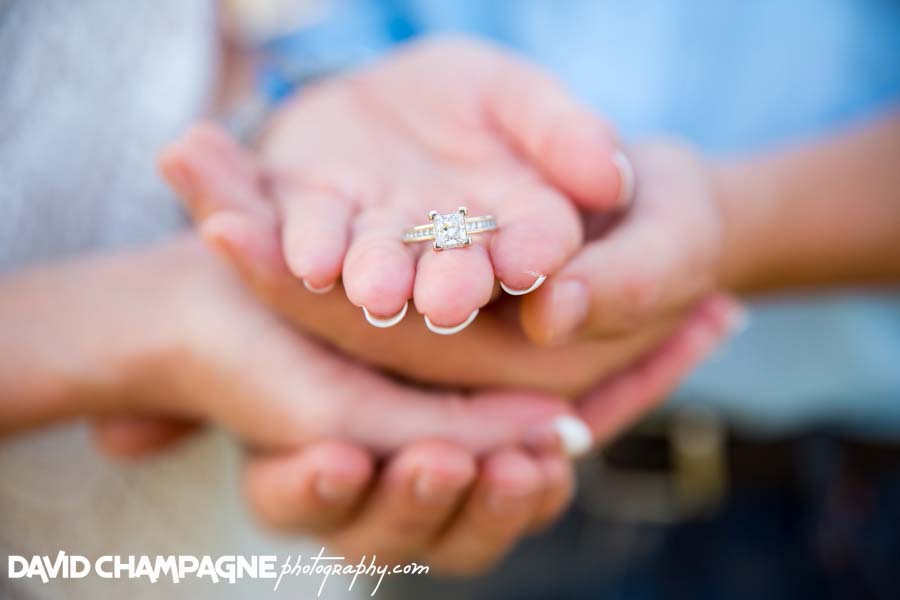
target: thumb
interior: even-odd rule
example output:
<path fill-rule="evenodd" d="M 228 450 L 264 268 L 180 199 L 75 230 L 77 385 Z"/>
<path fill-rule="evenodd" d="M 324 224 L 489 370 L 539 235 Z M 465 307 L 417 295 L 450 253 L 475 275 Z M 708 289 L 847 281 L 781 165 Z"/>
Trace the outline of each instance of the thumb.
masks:
<path fill-rule="evenodd" d="M 713 204 L 704 200 L 709 195 L 702 165 L 691 155 L 669 146 L 637 148 L 634 154 L 643 173 L 638 200 L 618 221 L 604 223 L 608 230 L 582 248 L 538 290 L 522 300 L 522 327 L 533 340 L 543 343 L 559 343 L 571 337 L 614 335 L 630 331 L 657 317 L 679 313 L 717 286 L 718 261 L 721 255 L 721 226 Z M 588 226 L 601 223 L 605 215 L 588 217 Z"/>

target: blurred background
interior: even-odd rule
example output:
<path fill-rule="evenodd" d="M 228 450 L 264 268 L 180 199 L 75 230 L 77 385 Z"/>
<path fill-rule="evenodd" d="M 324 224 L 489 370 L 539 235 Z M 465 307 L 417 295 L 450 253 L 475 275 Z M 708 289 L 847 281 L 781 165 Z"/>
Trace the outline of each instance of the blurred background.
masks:
<path fill-rule="evenodd" d="M 683 136 L 715 158 L 744 154 L 802 142 L 900 104 L 900 2 L 893 0 L 694 0 L 690 2 L 586 0 L 264 0 L 63 3 L 46 0 L 0 0 L 0 176 L 7 198 L 17 196 L 16 183 L 38 159 L 51 166 L 42 197 L 56 197 L 75 182 L 85 198 L 99 185 L 141 191 L 148 201 L 115 208 L 127 226 L 110 229 L 88 219 L 72 230 L 72 216 L 47 205 L 40 223 L 14 206 L 0 224 L 0 249 L 0 266 L 11 267 L 100 246 L 115 246 L 155 239 L 183 222 L 177 207 L 148 200 L 163 192 L 145 159 L 229 86 L 228 117 L 237 131 L 250 131 L 270 108 L 314 79 L 365 64 L 399 44 L 436 33 L 463 33 L 493 40 L 546 67 L 619 129 L 626 140 L 660 134 Z M 380 598 L 695 598 L 900 598 L 900 291 L 866 289 L 754 300 L 749 327 L 692 376 L 661 410 L 601 454 L 581 464 L 578 498 L 565 518 L 551 530 L 527 540 L 494 572 L 472 581 L 407 578 L 388 580 Z M 106 148 L 110 132 L 132 136 L 116 173 L 89 172 L 71 157 L 88 148 Z M 42 235 L 58 229 L 54 244 L 37 253 L 27 231 Z M 16 454 L 7 460 L 28 485 L 31 463 Z M 53 147 L 59 128 L 70 132 L 72 146 Z M 126 76 L 144 72 L 143 85 L 123 85 Z M 216 76 L 227 63 L 240 66 L 225 77 Z M 89 116 L 84 106 L 103 107 L 102 115 Z"/>
<path fill-rule="evenodd" d="M 559 527 L 526 543 L 494 574 L 474 583 L 409 583 L 400 596 L 512 598 L 663 597 L 900 597 L 900 298 L 897 290 L 831 290 L 816 295 L 758 299 L 752 304 L 751 325 L 685 383 L 660 412 L 581 468 L 579 500 Z M 601 0 L 529 1 L 423 0 L 266 3 L 233 2 L 237 36 L 257 50 L 257 89 L 274 102 L 319 72 L 371 60 L 392 46 L 422 35 L 459 32 L 491 39 L 545 66 L 620 130 L 626 140 L 661 134 L 684 136 L 715 158 L 746 154 L 803 142 L 896 106 L 900 100 L 900 3 L 887 0 L 819 0 L 734 2 L 720 0 L 620 2 Z"/>

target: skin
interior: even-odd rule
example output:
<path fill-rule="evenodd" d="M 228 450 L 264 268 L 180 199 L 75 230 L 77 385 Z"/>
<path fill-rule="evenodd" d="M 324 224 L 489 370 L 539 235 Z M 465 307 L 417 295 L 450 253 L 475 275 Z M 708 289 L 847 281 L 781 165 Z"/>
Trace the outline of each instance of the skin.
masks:
<path fill-rule="evenodd" d="M 430 383 L 496 387 L 527 386 L 579 395 L 602 374 L 631 362 L 633 366 L 584 399 L 580 406 L 591 425 L 607 440 L 649 408 L 686 372 L 685 368 L 711 349 L 735 321 L 735 308 L 717 300 L 699 310 L 716 326 L 689 331 L 683 328 L 662 345 L 660 341 L 673 330 L 675 319 L 667 319 L 630 338 L 615 341 L 583 342 L 552 350 L 528 345 L 515 323 L 514 306 L 498 302 L 483 313 L 478 323 L 463 335 L 442 339 L 440 344 L 420 326 L 406 322 L 388 331 L 373 331 L 339 299 L 340 288 L 324 296 L 309 293 L 286 263 L 279 219 L 283 218 L 283 209 L 258 182 L 267 180 L 258 164 L 217 129 L 201 124 L 165 152 L 161 160 L 164 173 L 189 206 L 208 242 L 235 265 L 253 290 L 290 321 L 366 361 Z M 429 527 L 390 527 L 395 519 L 383 511 L 370 521 L 366 518 L 346 519 L 323 534 L 336 534 L 332 543 L 353 546 L 346 540 L 359 540 L 370 547 L 378 535 L 357 533 L 387 526 L 392 529 L 382 552 L 397 553 L 399 548 L 428 548 L 425 555 L 452 571 L 472 572 L 491 564 L 516 537 L 510 533 L 535 527 L 534 522 L 526 526 L 522 507 L 508 507 L 503 511 L 513 522 L 498 521 L 498 515 L 482 511 L 487 517 L 464 517 L 459 523 L 477 523 L 477 531 L 506 530 L 506 534 L 489 534 L 492 544 L 461 526 L 446 535 L 457 542 L 424 542 Z M 474 500 L 484 502 L 492 480 L 520 471 L 512 465 L 529 462 L 520 454 L 515 459 L 506 457 L 495 470 L 486 462 L 472 493 Z M 323 521 L 310 502 L 304 505 L 272 500 L 283 514 L 274 520 L 277 527 L 296 522 L 303 528 Z M 565 504 L 566 486 L 560 483 L 545 492 L 536 522 L 542 523 Z M 538 461 L 554 481 L 569 481 L 568 468 L 544 458 Z M 408 495 L 394 491 L 386 496 L 396 499 L 399 515 L 416 515 Z M 259 490 L 278 490 L 276 477 Z M 545 430 L 534 437 L 554 439 L 554 432 Z M 518 503 L 527 503 L 532 493 L 520 493 Z M 436 547 L 461 549 L 436 553 Z M 533 465 L 521 471 L 534 473 Z M 400 534 L 413 530 L 421 534 Z M 646 353 L 654 345 L 658 351 Z"/>
<path fill-rule="evenodd" d="M 339 286 L 327 294 L 310 293 L 288 268 L 278 240 L 278 217 L 268 197 L 254 184 L 258 173 L 254 159 L 217 127 L 201 123 L 163 152 L 164 169 L 200 226 L 200 230 L 209 244 L 236 266 L 251 289 L 291 323 L 362 361 L 424 383 L 460 387 L 536 389 L 576 398 L 610 372 L 624 368 L 672 332 L 680 320 L 669 317 L 621 339 L 581 340 L 552 348 L 532 345 L 516 322 L 517 303 L 502 299 L 490 305 L 469 329 L 457 335 L 437 337 L 416 322 L 408 319 L 387 330 L 374 330 L 344 298 Z"/>
<path fill-rule="evenodd" d="M 640 181 L 635 206 L 624 216 L 589 215 L 584 219 L 589 241 L 542 289 L 524 299 L 521 317 L 527 335 L 538 342 L 563 348 L 581 342 L 626 336 L 679 313 L 717 286 L 748 293 L 813 286 L 893 281 L 898 277 L 897 240 L 898 214 L 896 165 L 898 132 L 897 118 L 888 116 L 867 127 L 839 135 L 828 141 L 764 157 L 713 165 L 689 147 L 668 140 L 637 146 L 629 152 Z M 292 306 L 303 306 L 302 292 L 277 268 L 278 244 L 265 240 L 277 239 L 277 210 L 262 218 L 251 209 L 208 186 L 206 198 L 187 199 L 195 207 L 207 203 L 199 219 L 210 243 L 231 245 L 231 260 L 261 293 L 290 316 Z M 635 402 L 626 392 L 642 382 L 644 370 L 636 365 L 606 392 L 606 402 L 581 403 L 580 415 L 589 422 L 600 439 L 607 439 L 637 415 L 653 406 L 653 401 Z M 388 368 L 400 368 L 410 377 L 428 379 L 441 375 L 421 370 L 414 356 L 404 355 L 392 366 L 387 350 L 413 346 L 423 353 L 427 345 L 403 334 L 366 357 Z M 481 313 L 480 323 L 496 317 L 499 323 L 509 325 L 508 311 L 501 306 Z M 356 343 L 341 347 L 345 351 L 362 355 L 375 337 L 360 335 Z M 317 334 L 326 336 L 351 321 L 342 319 L 326 322 Z M 476 370 L 483 360 L 469 364 L 473 377 L 485 375 Z M 845 198 L 855 197 L 851 216 Z M 648 371 L 655 360 L 644 360 Z"/>
<path fill-rule="evenodd" d="M 247 468 L 246 489 L 252 507 L 263 523 L 280 530 L 313 532 L 349 556 L 374 553 L 393 560 L 418 558 L 443 573 L 469 575 L 485 570 L 498 560 L 520 537 L 551 522 L 568 503 L 574 481 L 570 463 L 563 456 L 548 454 L 536 456 L 516 450 L 499 450 L 480 459 L 447 442 L 414 442 L 388 459 L 380 473 L 376 473 L 371 453 L 345 442 L 327 441 L 314 444 L 301 451 L 257 455 Z M 656 404 L 657 400 L 721 342 L 733 324 L 735 304 L 718 299 L 706 303 L 695 319 L 624 373 L 614 377 L 582 399 L 579 413 L 601 442 L 610 439 Z M 131 437 L 127 449 L 140 455 L 171 447 L 170 440 L 139 440 L 141 431 L 147 427 L 166 428 L 166 421 L 143 418 L 120 423 L 119 441 Z M 109 444 L 110 420 L 96 427 L 98 444 L 112 456 L 124 457 L 122 445 Z"/>
<path fill-rule="evenodd" d="M 608 127 L 543 73 L 494 48 L 470 41 L 443 39 L 412 46 L 365 70 L 319 83 L 295 96 L 273 119 L 257 144 L 258 170 L 279 217 L 280 238 L 289 270 L 315 289 L 327 288 L 340 277 L 350 302 L 381 318 L 397 314 L 411 297 L 418 311 L 439 326 L 456 326 L 490 301 L 496 278 L 513 289 L 528 289 L 539 276 L 556 272 L 580 245 L 582 233 L 575 202 L 594 210 L 614 208 L 619 201 L 620 177 L 613 158 L 617 145 Z M 398 235 L 404 228 L 426 222 L 429 209 L 446 214 L 465 204 L 472 215 L 494 214 L 503 225 L 496 234 L 473 236 L 474 245 L 454 252 L 432 252 L 429 244 L 404 245 Z M 173 180 L 180 175 L 163 157 L 164 169 Z"/>
<path fill-rule="evenodd" d="M 900 170 L 900 118 L 895 112 L 881 115 L 821 140 L 811 141 L 773 153 L 716 164 L 706 160 L 690 146 L 668 140 L 637 146 L 630 153 L 639 180 L 633 209 L 604 238 L 590 242 L 538 291 L 525 298 L 522 308 L 523 326 L 532 340 L 554 343 L 627 334 L 678 310 L 715 289 L 725 289 L 737 294 L 763 294 L 844 286 L 886 284 L 900 280 Z"/>
<path fill-rule="evenodd" d="M 569 461 L 549 448 L 537 452 L 525 433 L 540 434 L 550 417 L 572 409 L 561 399 L 520 392 L 485 392 L 463 398 L 456 392 L 420 389 L 399 384 L 303 338 L 255 300 L 226 265 L 205 250 L 197 239 L 189 236 L 140 251 L 76 260 L 22 272 L 0 279 L 0 353 L 7 358 L 0 365 L 0 424 L 5 435 L 74 417 L 95 419 L 97 446 L 115 456 L 143 456 L 170 446 L 182 436 L 210 423 L 229 430 L 250 449 L 245 478 L 246 494 L 261 521 L 277 528 L 295 530 L 316 526 L 322 535 L 349 554 L 377 551 L 385 557 L 428 557 L 448 572 L 469 572 L 501 556 L 513 541 L 554 517 L 565 505 L 572 484 Z M 654 398 L 710 351 L 726 331 L 730 304 L 712 302 L 676 338 L 681 344 L 650 362 L 653 368 L 640 373 L 640 386 L 625 390 L 638 407 Z M 625 374 L 613 377 L 589 399 L 597 423 L 634 418 L 618 413 Z M 415 514 L 422 529 L 399 527 Z M 408 414 L 411 421 L 383 416 Z M 424 509 L 437 499 L 442 509 Z M 610 420 L 600 414 L 609 405 Z"/>
<path fill-rule="evenodd" d="M 527 426 L 568 411 L 568 405 L 560 398 L 528 392 L 480 392 L 469 394 L 403 385 L 302 337 L 253 298 L 220 260 L 209 254 L 192 235 L 147 250 L 82 260 L 26 271 L 3 280 L 0 301 L 4 335 L 3 402 L 0 406 L 0 433 L 30 428 L 71 416 L 161 413 L 176 419 L 212 421 L 238 434 L 247 444 L 273 450 L 296 447 L 336 435 L 352 439 L 379 455 L 390 454 L 414 439 L 433 437 L 454 441 L 476 453 L 518 443 Z M 387 419 L 376 429 L 369 426 L 375 416 L 403 413 L 405 419 Z M 133 323 L 143 324 L 135 333 Z"/>
<path fill-rule="evenodd" d="M 246 475 L 247 497 L 264 522 L 281 529 L 315 529 L 336 547 L 390 557 L 421 556 L 445 571 L 468 573 L 488 566 L 524 533 L 551 520 L 565 506 L 571 487 L 571 466 L 552 451 L 555 440 L 547 419 L 572 409 L 560 399 L 519 392 L 479 392 L 462 401 L 459 394 L 405 387 L 307 341 L 250 299 L 221 266 L 201 257 L 194 241 L 172 243 L 143 255 L 62 266 L 7 280 L 0 291 L 6 338 L 19 356 L 0 372 L 6 393 L 1 421 L 6 432 L 75 416 L 95 418 L 97 446 L 112 454 L 135 457 L 167 446 L 201 424 L 212 422 L 230 429 L 253 450 Z M 522 206 L 489 203 L 508 192 L 529 206 L 558 207 L 563 194 L 590 208 L 610 208 L 619 198 L 618 171 L 609 163 L 611 136 L 586 111 L 568 101 L 553 84 L 505 58 L 481 81 L 489 93 L 481 97 L 506 139 L 486 138 L 485 122 L 480 121 L 460 147 L 431 148 L 434 165 L 418 168 L 423 179 L 448 171 L 447 180 L 490 198 L 484 205 L 509 223 L 508 236 L 497 234 L 486 251 L 492 273 L 512 287 L 526 287 L 534 273 L 553 272 L 578 244 L 580 232 L 515 211 Z M 647 409 L 720 341 L 734 321 L 736 306 L 723 298 L 702 302 L 677 329 L 664 320 L 620 344 L 572 345 L 546 373 L 573 360 L 579 368 L 604 366 L 607 381 L 581 397 L 577 409 L 601 440 L 608 439 Z M 298 298 L 296 263 L 292 280 L 273 270 L 271 240 L 282 240 L 287 258 L 296 240 L 285 225 L 297 214 L 299 221 L 333 222 L 303 212 L 316 203 L 295 202 L 295 195 L 342 195 L 347 181 L 341 164 L 294 164 L 289 124 L 278 124 L 286 146 L 272 145 L 273 159 L 260 179 L 275 198 L 276 219 L 266 224 L 254 211 L 206 212 L 201 228 L 208 241 L 225 253 L 259 291 L 290 281 Z M 500 341 L 496 351 L 508 353 L 521 344 L 501 303 L 479 334 Z M 363 79 L 338 92 L 380 106 L 379 83 Z M 521 244 L 524 230 L 543 232 L 547 243 L 530 257 Z M 371 150 L 400 141 L 397 132 L 414 123 L 400 121 L 400 130 L 370 136 Z M 551 355 L 516 353 L 529 375 Z M 582 393 L 591 379 L 574 369 L 568 394 Z M 474 149 L 477 158 L 490 157 L 488 173 L 470 169 L 466 154 Z M 64 343 L 73 362 L 52 351 L 61 330 L 72 335 Z M 83 296 L 85 279 L 94 283 L 90 290 L 117 290 L 112 297 Z M 374 417 L 399 412 L 405 416 L 372 429 Z M 269 288 L 268 300 L 291 298 L 281 286 Z M 292 309 L 314 324 L 326 313 Z M 477 260 L 474 247 L 453 260 Z M 437 303 L 433 321 L 443 324 L 443 308 Z M 472 328 L 468 341 L 479 346 L 478 329 Z M 359 203 L 350 212 L 362 214 L 372 206 Z M 534 386 L 559 390 L 560 382 Z M 451 119 L 443 124 L 455 129 L 462 123 Z M 465 347 L 450 353 L 461 361 Z M 147 329 L 135 336 L 135 321 Z M 475 278 L 473 290 L 489 278 Z M 156 299 L 147 314 L 147 297 Z M 334 323 L 348 320 L 335 312 Z M 508 388 L 511 378 L 494 385 Z M 374 460 L 386 456 L 379 470 Z M 458 62 L 449 74 L 460 74 Z"/>
<path fill-rule="evenodd" d="M 474 179 L 504 171 L 524 188 L 472 187 L 475 198 L 530 197 L 525 191 L 548 185 L 586 208 L 614 206 L 612 190 L 621 186 L 606 167 L 612 137 L 607 131 L 579 141 L 577 131 L 601 131 L 577 109 L 558 111 L 585 127 L 552 127 L 548 106 L 571 106 L 548 81 L 499 77 L 491 95 L 501 138 L 483 143 L 484 124 L 457 95 L 464 86 L 452 85 L 440 90 L 465 109 L 450 115 L 440 112 L 444 96 L 421 86 L 403 91 L 404 108 L 416 104 L 431 110 L 394 112 L 391 94 L 416 77 L 400 68 L 405 64 L 430 75 L 473 73 L 478 92 L 484 84 L 478 64 L 486 52 L 464 45 L 456 53 L 451 46 L 392 62 L 392 84 L 383 88 L 375 75 L 325 85 L 288 107 L 263 140 L 265 191 L 275 198 L 267 215 L 255 211 L 256 199 L 212 192 L 206 167 L 168 168 L 167 175 L 194 210 L 207 241 L 224 252 L 255 290 L 295 323 L 312 328 L 325 337 L 351 321 L 343 316 L 329 317 L 320 306 L 306 311 L 297 276 L 318 288 L 330 284 L 341 273 L 351 281 L 350 299 L 380 315 L 391 315 L 409 295 L 437 322 L 451 324 L 489 299 L 484 256 L 494 274 L 515 288 L 527 287 L 537 271 L 531 264 L 504 267 L 504 256 L 491 243 L 482 254 L 453 253 L 464 261 L 480 260 L 471 270 L 473 294 L 457 306 L 441 305 L 443 278 L 418 277 L 441 263 L 398 248 L 395 237 L 380 242 L 389 227 L 368 212 L 380 200 L 408 217 L 404 224 L 390 224 L 390 234 L 421 219 L 415 193 L 455 207 Z M 765 158 L 712 166 L 690 149 L 667 141 L 631 150 L 639 181 L 636 206 L 608 230 L 609 216 L 589 215 L 585 221 L 589 244 L 564 265 L 549 259 L 551 277 L 545 286 L 524 300 L 521 317 L 528 337 L 545 344 L 565 345 L 642 330 L 679 312 L 719 285 L 746 292 L 814 285 L 892 280 L 897 274 L 896 188 L 897 122 L 889 119 L 867 132 L 841 137 L 822 145 Z M 386 473 L 414 471 L 404 460 L 446 459 L 447 486 L 474 490 L 466 460 L 449 448 L 412 446 L 390 458 L 373 512 L 347 509 L 357 498 L 328 508 L 307 487 L 282 489 L 304 479 L 311 463 L 356 464 L 366 464 L 366 453 L 355 447 L 332 447 L 275 460 L 254 504 L 274 525 L 310 527 L 328 513 L 325 528 L 335 541 L 385 539 L 387 544 L 439 556 L 433 549 L 449 545 L 425 540 L 434 524 L 405 520 L 420 518 L 401 476 Z M 582 398 L 578 411 L 602 441 L 654 404 L 646 382 L 658 392 L 677 379 L 690 356 L 698 356 L 718 339 L 713 330 L 682 330 L 601 389 Z M 348 326 L 353 342 L 340 348 L 420 379 L 440 378 L 407 353 L 392 364 L 385 349 L 426 348 L 406 332 L 384 345 Z M 487 543 L 474 532 L 460 528 L 450 570 L 476 569 L 500 554 L 505 545 Z M 528 480 L 521 454 L 479 474 L 478 481 L 511 471 Z M 549 248 L 563 258 L 570 255 L 566 226 L 549 232 Z M 345 247 L 363 243 L 356 271 L 339 266 Z M 484 311 L 478 321 L 509 325 L 509 306 Z M 511 540 L 524 531 L 518 518 L 502 523 L 511 529 L 494 539 Z M 479 523 L 478 532 L 502 520 L 497 514 L 491 519 L 468 518 L 459 523 Z M 382 180 L 399 164 L 408 186 Z M 452 199 L 435 196 L 432 176 L 451 192 Z M 466 161 L 474 155 L 492 166 L 481 173 Z M 303 139 L 317 139 L 315 157 L 301 149 Z M 403 524 L 384 538 L 376 523 Z M 350 128 L 329 127 L 325 137 L 321 128 L 339 116 Z M 125 432 L 139 433 L 146 420 L 124 426 Z M 197 172 L 204 192 L 190 197 Z M 846 197 L 855 197 L 853 219 L 848 219 Z M 277 258 L 285 257 L 294 279 L 287 277 Z M 433 138 L 453 141 L 437 148 L 427 143 Z M 531 161 L 532 172 L 523 175 L 521 159 Z M 347 163 L 366 167 L 362 179 Z M 464 70 L 452 55 L 469 57 Z M 478 326 L 463 335 L 477 339 Z M 417 113 L 439 118 L 413 120 Z M 109 429 L 98 428 L 100 444 Z M 302 226 L 310 221 L 321 226 L 311 230 Z"/>

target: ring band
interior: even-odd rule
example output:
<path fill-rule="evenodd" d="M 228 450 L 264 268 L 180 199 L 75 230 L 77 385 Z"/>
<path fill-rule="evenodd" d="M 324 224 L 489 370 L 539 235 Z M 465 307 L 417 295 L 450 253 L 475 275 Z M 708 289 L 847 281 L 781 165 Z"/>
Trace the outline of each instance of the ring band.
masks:
<path fill-rule="evenodd" d="M 455 213 L 440 214 L 435 211 L 430 211 L 428 217 L 431 223 L 412 227 L 405 230 L 402 237 L 404 243 L 411 243 L 432 241 L 434 249 L 438 250 L 463 247 L 471 244 L 470 234 L 484 233 L 498 229 L 495 217 L 488 215 L 473 217 L 467 217 L 467 207 L 459 207 Z"/>

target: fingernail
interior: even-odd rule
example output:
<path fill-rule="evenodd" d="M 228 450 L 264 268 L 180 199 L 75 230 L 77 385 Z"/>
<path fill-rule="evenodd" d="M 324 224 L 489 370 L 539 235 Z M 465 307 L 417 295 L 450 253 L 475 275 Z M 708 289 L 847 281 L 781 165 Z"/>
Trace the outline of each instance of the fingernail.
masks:
<path fill-rule="evenodd" d="M 397 314 L 391 317 L 383 318 L 375 317 L 369 312 L 365 306 L 361 306 L 366 320 L 373 326 L 379 328 L 389 328 L 399 323 L 406 315 L 408 308 L 408 301 Z"/>
<path fill-rule="evenodd" d="M 580 456 L 590 450 L 593 445 L 593 436 L 589 428 L 582 420 L 570 415 L 562 415 L 550 422 L 542 423 L 526 433 L 523 439 L 523 446 L 537 453 L 562 452 L 570 457 Z"/>
<path fill-rule="evenodd" d="M 455 326 L 448 327 L 444 327 L 436 325 L 431 321 L 427 315 L 424 316 L 424 320 L 427 328 L 434 333 L 441 335 L 450 335 L 458 333 L 470 325 L 475 320 L 480 310 L 476 308 L 465 321 Z"/>
<path fill-rule="evenodd" d="M 593 436 L 591 431 L 585 422 L 578 418 L 570 415 L 563 415 L 558 417 L 554 420 L 553 425 L 558 435 L 562 448 L 566 454 L 571 457 L 578 457 L 588 452 L 593 447 Z"/>
<path fill-rule="evenodd" d="M 547 276 L 541 273 L 535 280 L 531 286 L 525 289 L 519 290 L 509 287 L 500 280 L 500 286 L 508 295 L 518 296 L 525 295 L 535 290 L 543 284 L 547 277 Z"/>
<path fill-rule="evenodd" d="M 325 294 L 333 290 L 335 286 L 335 282 L 332 281 L 331 283 L 323 287 L 314 287 L 308 283 L 306 279 L 303 279 L 303 284 L 306 289 L 311 292 L 317 294 Z"/>
<path fill-rule="evenodd" d="M 586 286 L 578 280 L 570 279 L 555 282 L 552 287 L 551 304 L 551 310 L 548 327 L 548 339 L 555 342 L 560 341 L 571 335 L 587 318 L 589 306 L 589 295 Z"/>
<path fill-rule="evenodd" d="M 314 485 L 316 494 L 323 500 L 329 503 L 341 503 L 351 498 L 356 491 L 357 487 L 355 483 L 323 475 L 317 478 Z"/>
<path fill-rule="evenodd" d="M 623 152 L 618 151 L 613 155 L 612 160 L 618 170 L 620 179 L 618 200 L 620 208 L 627 208 L 633 202 L 636 182 L 635 175 L 631 162 Z"/>

